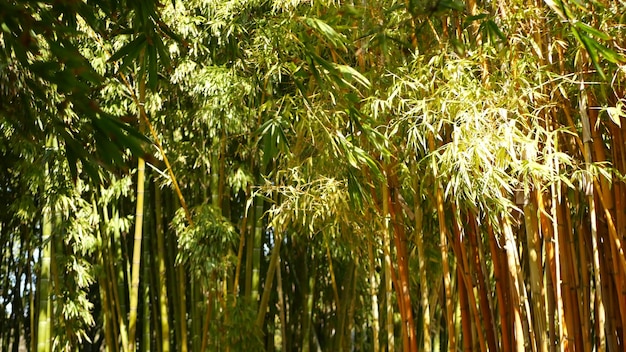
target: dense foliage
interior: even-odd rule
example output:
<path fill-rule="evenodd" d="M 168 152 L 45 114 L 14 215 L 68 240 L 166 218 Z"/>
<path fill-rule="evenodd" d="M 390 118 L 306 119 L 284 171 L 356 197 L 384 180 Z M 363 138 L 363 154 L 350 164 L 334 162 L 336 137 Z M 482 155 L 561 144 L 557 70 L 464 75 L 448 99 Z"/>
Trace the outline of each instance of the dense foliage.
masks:
<path fill-rule="evenodd" d="M 100 1 L 0 1 L 0 198 L 0 350 L 136 351 L 321 351 L 441 350 L 488 351 L 617 351 L 625 349 L 626 303 L 626 131 L 622 126 L 626 113 L 626 4 L 623 0 L 395 1 L 274 0 Z"/>

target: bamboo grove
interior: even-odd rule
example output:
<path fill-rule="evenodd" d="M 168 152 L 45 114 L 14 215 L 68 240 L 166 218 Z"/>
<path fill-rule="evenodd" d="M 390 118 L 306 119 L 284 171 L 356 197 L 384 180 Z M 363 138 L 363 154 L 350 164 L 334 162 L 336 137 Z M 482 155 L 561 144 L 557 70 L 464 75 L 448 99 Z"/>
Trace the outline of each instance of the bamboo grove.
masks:
<path fill-rule="evenodd" d="M 626 347 L 626 129 L 622 126 L 626 113 L 626 3 L 622 0 L 466 0 L 342 0 L 16 1 L 0 0 L 0 252 L 0 350 L 5 351 L 520 351 L 623 351 Z"/>

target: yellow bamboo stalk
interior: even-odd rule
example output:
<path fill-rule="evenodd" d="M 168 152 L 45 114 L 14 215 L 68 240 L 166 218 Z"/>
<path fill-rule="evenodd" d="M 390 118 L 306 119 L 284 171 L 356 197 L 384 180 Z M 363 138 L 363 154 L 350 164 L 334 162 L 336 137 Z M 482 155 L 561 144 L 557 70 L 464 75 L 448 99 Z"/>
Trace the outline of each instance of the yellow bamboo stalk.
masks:
<path fill-rule="evenodd" d="M 528 250 L 528 254 L 530 273 L 531 302 L 533 306 L 535 329 L 537 336 L 535 343 L 538 351 L 547 352 L 548 348 L 548 331 L 546 325 L 546 312 L 544 303 L 545 289 L 543 283 L 542 270 L 543 272 L 541 248 L 540 246 L 539 225 L 537 215 L 537 208 L 531 200 L 536 200 L 536 197 L 531 197 L 532 191 L 525 200 L 524 210 L 525 224 Z"/>
<path fill-rule="evenodd" d="M 414 238 L 415 238 L 418 255 L 418 272 L 421 290 L 420 293 L 420 302 L 423 312 L 422 325 L 423 329 L 423 340 L 422 344 L 424 352 L 432 350 L 432 347 L 430 331 L 431 327 L 430 314 L 430 307 L 428 299 L 429 295 L 429 290 L 428 279 L 426 273 L 426 262 L 423 237 L 423 213 L 420 204 L 420 200 L 416 194 L 414 202 L 415 226 Z M 418 178 L 414 177 L 414 185 L 416 191 L 418 188 Z"/>
<path fill-rule="evenodd" d="M 447 230 L 445 222 L 445 217 L 442 185 L 437 181 L 438 173 L 436 164 L 433 164 L 433 177 L 436 189 L 436 197 L 437 213 L 440 237 L 440 252 L 442 260 L 443 277 L 445 296 L 445 302 L 446 320 L 449 338 L 448 345 L 448 350 L 452 352 L 456 351 L 456 338 L 455 333 L 454 310 L 451 281 L 449 260 L 448 259 L 448 251 Z M 431 153 L 436 153 L 436 148 L 435 141 L 433 135 L 429 133 L 428 140 L 429 148 Z"/>
<path fill-rule="evenodd" d="M 558 331 L 558 345 L 561 352 L 566 352 L 568 343 L 567 336 L 568 332 L 564 314 L 561 275 L 560 241 L 559 234 L 558 223 L 557 204 L 559 200 L 557 188 L 557 181 L 550 184 L 551 204 L 552 229 L 554 248 L 555 280 L 554 279 L 557 314 L 555 318 Z M 553 174 L 557 176 L 559 167 L 557 158 L 549 158 L 548 160 L 549 166 Z M 552 152 L 556 153 L 557 149 L 556 146 L 550 145 L 549 147 Z"/>
<path fill-rule="evenodd" d="M 141 258 L 141 250 L 143 230 L 144 205 L 145 191 L 145 161 L 142 157 L 138 157 L 137 176 L 136 204 L 135 219 L 135 227 L 132 257 L 130 294 L 129 297 L 129 310 L 128 341 L 129 351 L 136 351 L 135 343 L 137 314 L 139 295 L 139 281 Z M 143 132 L 144 126 L 142 115 L 146 113 L 143 112 L 146 92 L 145 81 L 145 75 L 139 78 L 139 94 L 138 101 L 140 133 Z M 142 52 L 140 59 L 144 56 Z"/>
<path fill-rule="evenodd" d="M 522 307 L 520 282 L 518 280 L 521 270 L 517 256 L 517 245 L 509 221 L 504 214 L 501 219 L 501 224 L 505 242 L 504 246 L 508 269 L 508 274 L 510 282 L 511 301 L 513 312 L 514 350 L 518 352 L 522 352 L 526 351 L 526 346 L 525 337 L 522 319 Z"/>

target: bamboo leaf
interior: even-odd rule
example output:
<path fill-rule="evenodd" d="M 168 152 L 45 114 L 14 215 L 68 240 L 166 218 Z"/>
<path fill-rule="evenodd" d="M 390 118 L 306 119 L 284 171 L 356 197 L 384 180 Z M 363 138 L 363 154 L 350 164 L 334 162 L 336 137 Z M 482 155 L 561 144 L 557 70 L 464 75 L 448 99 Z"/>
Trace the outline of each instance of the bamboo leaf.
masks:
<path fill-rule="evenodd" d="M 156 45 L 152 44 L 147 46 L 148 51 L 146 51 L 148 67 L 147 83 L 150 90 L 155 91 L 157 87 L 158 81 L 158 57 Z"/>
<path fill-rule="evenodd" d="M 579 32 L 576 28 L 572 27 L 572 32 L 577 40 L 583 45 L 587 52 L 593 64 L 596 68 L 602 79 L 606 79 L 606 76 L 600 64 L 599 54 L 597 48 L 598 43 L 593 39 L 584 34 Z"/>
<path fill-rule="evenodd" d="M 610 40 L 611 38 L 610 36 L 603 32 L 599 30 L 580 21 L 575 21 L 574 26 L 581 30 L 586 32 L 600 39 L 605 40 Z"/>
<path fill-rule="evenodd" d="M 335 47 L 340 48 L 346 50 L 345 41 L 345 37 L 337 32 L 330 26 L 325 22 L 320 19 L 316 18 L 307 17 L 303 20 L 308 26 L 314 29 L 319 33 L 330 43 Z"/>
<path fill-rule="evenodd" d="M 626 116 L 623 111 L 623 107 L 622 104 L 618 103 L 617 106 L 613 107 L 607 107 L 606 110 L 609 117 L 618 127 L 621 127 L 621 118 L 625 116 Z"/>
<path fill-rule="evenodd" d="M 117 61 L 122 58 L 128 56 L 137 57 L 141 51 L 141 50 L 146 43 L 147 39 L 145 34 L 141 33 L 133 40 L 125 45 L 121 48 L 108 59 L 108 62 L 112 62 Z"/>
<path fill-rule="evenodd" d="M 437 4 L 437 6 L 438 10 L 447 9 L 449 9 L 459 11 L 463 11 L 465 8 L 465 3 L 461 1 L 455 0 L 440 0 Z"/>
<path fill-rule="evenodd" d="M 366 88 L 370 88 L 371 84 L 369 80 L 356 70 L 350 66 L 344 65 L 334 64 L 337 70 L 342 73 L 343 80 L 347 83 L 354 80 L 355 81 Z"/>

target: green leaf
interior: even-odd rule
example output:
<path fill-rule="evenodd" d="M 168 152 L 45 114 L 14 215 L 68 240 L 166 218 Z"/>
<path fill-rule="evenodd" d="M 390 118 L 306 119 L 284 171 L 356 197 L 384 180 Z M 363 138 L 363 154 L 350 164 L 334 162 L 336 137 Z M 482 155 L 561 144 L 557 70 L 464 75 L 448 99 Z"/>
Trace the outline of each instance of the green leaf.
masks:
<path fill-rule="evenodd" d="M 449 9 L 458 11 L 462 11 L 465 9 L 465 5 L 463 2 L 456 0 L 440 0 L 437 4 L 437 9 L 440 10 L 445 9 Z"/>
<path fill-rule="evenodd" d="M 112 62 L 117 61 L 123 57 L 130 56 L 137 57 L 141 51 L 141 50 L 146 43 L 146 35 L 143 33 L 141 33 L 133 40 L 125 45 L 121 48 L 108 59 L 108 62 Z"/>
<path fill-rule="evenodd" d="M 596 48 L 601 55 L 603 57 L 608 61 L 612 63 L 617 64 L 621 63 L 625 61 L 625 58 L 621 55 L 615 51 L 600 43 L 596 41 L 593 41 L 592 45 Z"/>
<path fill-rule="evenodd" d="M 157 87 L 158 81 L 158 64 L 157 66 L 158 58 L 157 49 L 155 45 L 150 45 L 150 43 L 147 47 L 148 50 L 146 51 L 148 67 L 148 73 L 147 80 L 148 86 L 150 90 L 155 91 Z"/>
<path fill-rule="evenodd" d="M 363 198 L 366 193 L 361 184 L 356 178 L 354 174 L 348 169 L 348 191 L 351 203 L 356 209 L 363 210 Z"/>
<path fill-rule="evenodd" d="M 610 36 L 603 32 L 597 29 L 582 22 L 578 21 L 574 23 L 574 26 L 581 30 L 593 35 L 598 38 L 604 40 L 610 40 L 611 38 Z"/>
<path fill-rule="evenodd" d="M 503 41 L 503 42 L 506 41 L 506 37 L 495 22 L 492 20 L 488 20 L 483 23 L 483 25 L 488 36 L 491 40 L 495 42 L 496 37 Z"/>
<path fill-rule="evenodd" d="M 563 5 L 561 1 L 562 0 L 544 0 L 544 1 L 560 18 L 565 19 L 566 19 L 565 13 L 562 10 Z"/>
<path fill-rule="evenodd" d="M 463 22 L 463 27 L 466 28 L 470 26 L 472 22 L 477 21 L 484 19 L 488 17 L 488 14 L 484 13 L 482 14 L 471 16 L 466 17 Z"/>
<path fill-rule="evenodd" d="M 370 81 L 355 69 L 349 66 L 345 65 L 335 64 L 336 69 L 343 74 L 343 78 L 346 83 L 353 80 L 360 84 L 366 88 L 369 88 L 371 85 Z"/>
<path fill-rule="evenodd" d="M 599 54 L 597 48 L 600 44 L 596 41 L 583 33 L 579 33 L 576 28 L 572 27 L 572 32 L 578 40 L 585 48 L 593 64 L 596 68 L 602 79 L 606 79 L 606 76 L 600 64 Z"/>
<path fill-rule="evenodd" d="M 319 33 L 330 43 L 335 47 L 340 48 L 346 50 L 345 41 L 345 37 L 337 32 L 330 26 L 325 22 L 319 19 L 315 18 L 305 17 L 304 21 L 308 26 L 314 29 Z"/>
<path fill-rule="evenodd" d="M 153 40 L 158 52 L 158 54 L 165 69 L 168 70 L 172 68 L 171 61 L 168 51 L 166 49 L 162 40 L 163 39 L 158 36 L 156 36 Z"/>

